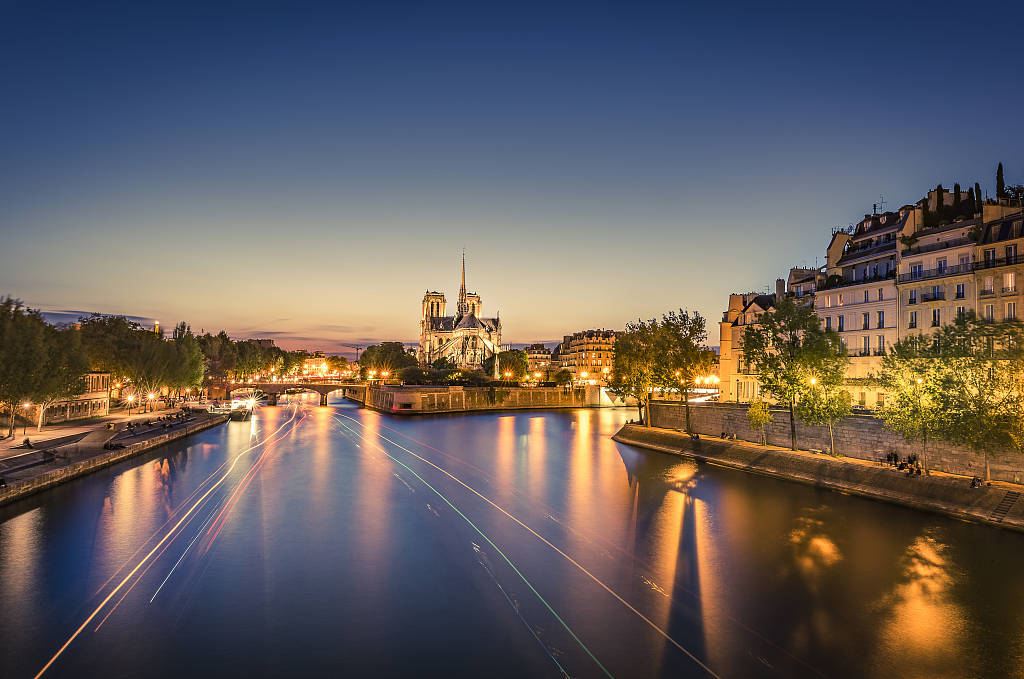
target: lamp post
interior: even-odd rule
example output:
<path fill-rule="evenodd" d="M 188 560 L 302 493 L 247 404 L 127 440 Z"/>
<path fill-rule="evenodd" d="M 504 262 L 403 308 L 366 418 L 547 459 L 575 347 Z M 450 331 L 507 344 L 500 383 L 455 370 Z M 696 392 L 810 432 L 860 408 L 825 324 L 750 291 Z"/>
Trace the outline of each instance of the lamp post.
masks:
<path fill-rule="evenodd" d="M 26 402 L 21 405 L 25 409 L 23 425 L 23 435 L 26 435 L 27 431 L 28 410 L 31 406 L 31 402 Z"/>
<path fill-rule="evenodd" d="M 129 395 L 126 400 L 127 400 L 128 406 L 128 417 L 129 415 L 130 417 L 131 413 L 132 404 L 134 400 L 134 395 Z"/>
<path fill-rule="evenodd" d="M 154 398 L 154 394 L 150 392 L 147 396 L 147 405 L 149 410 L 152 410 L 152 401 Z"/>

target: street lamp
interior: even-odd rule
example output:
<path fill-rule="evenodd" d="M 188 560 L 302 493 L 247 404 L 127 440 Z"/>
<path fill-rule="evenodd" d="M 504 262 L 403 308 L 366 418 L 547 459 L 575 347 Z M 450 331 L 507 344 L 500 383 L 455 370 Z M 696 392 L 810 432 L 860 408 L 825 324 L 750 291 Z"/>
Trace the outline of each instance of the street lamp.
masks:
<path fill-rule="evenodd" d="M 26 402 L 21 405 L 25 410 L 23 428 L 23 435 L 25 435 L 27 431 L 28 410 L 31 406 L 31 402 Z"/>
<path fill-rule="evenodd" d="M 128 404 L 128 414 L 130 417 L 131 413 L 132 404 L 134 400 L 134 395 L 129 395 L 126 400 L 127 400 Z"/>

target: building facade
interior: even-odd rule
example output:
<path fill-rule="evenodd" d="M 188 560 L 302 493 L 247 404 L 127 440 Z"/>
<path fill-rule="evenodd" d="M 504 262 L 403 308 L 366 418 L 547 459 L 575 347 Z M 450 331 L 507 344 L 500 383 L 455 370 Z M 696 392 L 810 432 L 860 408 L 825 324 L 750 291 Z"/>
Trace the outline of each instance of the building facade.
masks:
<path fill-rule="evenodd" d="M 551 351 L 546 348 L 544 344 L 533 344 L 524 348 L 528 362 L 528 377 L 534 377 L 538 379 L 548 379 L 549 373 L 551 369 L 552 356 Z"/>
<path fill-rule="evenodd" d="M 574 382 L 599 385 L 606 385 L 613 366 L 615 341 L 618 334 L 615 330 L 587 330 L 565 336 L 557 348 L 558 368 L 565 368 L 571 372 Z"/>
<path fill-rule="evenodd" d="M 501 352 L 501 318 L 483 318 L 481 298 L 478 294 L 467 292 L 465 278 L 465 257 L 463 256 L 460 288 L 456 315 L 446 316 L 446 300 L 443 293 L 427 290 L 422 301 L 419 348 L 416 356 L 421 363 L 427 364 L 439 359 L 448 359 L 458 366 L 466 368 L 480 368 L 486 358 Z"/>
<path fill-rule="evenodd" d="M 41 404 L 30 403 L 22 406 L 22 413 L 25 417 L 38 425 L 43 425 L 88 418 L 105 416 L 109 414 L 111 382 L 109 372 L 92 371 L 83 376 L 84 386 L 83 393 L 75 397 L 54 402 L 46 405 L 40 414 Z"/>

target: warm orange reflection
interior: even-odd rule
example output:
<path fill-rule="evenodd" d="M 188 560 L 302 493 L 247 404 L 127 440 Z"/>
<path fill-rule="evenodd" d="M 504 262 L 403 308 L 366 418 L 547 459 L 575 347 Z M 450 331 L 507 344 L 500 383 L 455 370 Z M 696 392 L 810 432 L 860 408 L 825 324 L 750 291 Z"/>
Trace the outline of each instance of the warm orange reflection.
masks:
<path fill-rule="evenodd" d="M 878 644 L 885 663 L 891 676 L 918 678 L 973 676 L 970 667 L 980 659 L 967 657 L 963 651 L 968 646 L 962 642 L 968 626 L 964 618 L 965 612 L 953 596 L 954 577 L 946 557 L 947 546 L 928 531 L 913 541 L 906 551 L 901 564 L 901 579 L 880 604 L 888 613 L 886 622 L 879 630 Z"/>

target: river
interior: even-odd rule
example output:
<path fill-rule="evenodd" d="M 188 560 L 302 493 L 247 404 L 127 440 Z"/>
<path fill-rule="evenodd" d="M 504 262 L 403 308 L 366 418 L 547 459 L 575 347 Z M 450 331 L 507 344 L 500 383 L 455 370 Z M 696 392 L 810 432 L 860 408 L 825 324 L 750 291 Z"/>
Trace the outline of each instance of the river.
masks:
<path fill-rule="evenodd" d="M 400 420 L 334 400 L 326 409 L 304 400 L 260 409 L 252 421 L 226 424 L 0 510 L 0 675 L 8 677 L 149 677 L 279 676 L 616 677 L 1024 677 L 1024 535 L 619 445 L 609 438 L 633 411 L 593 410 L 499 413 Z"/>

